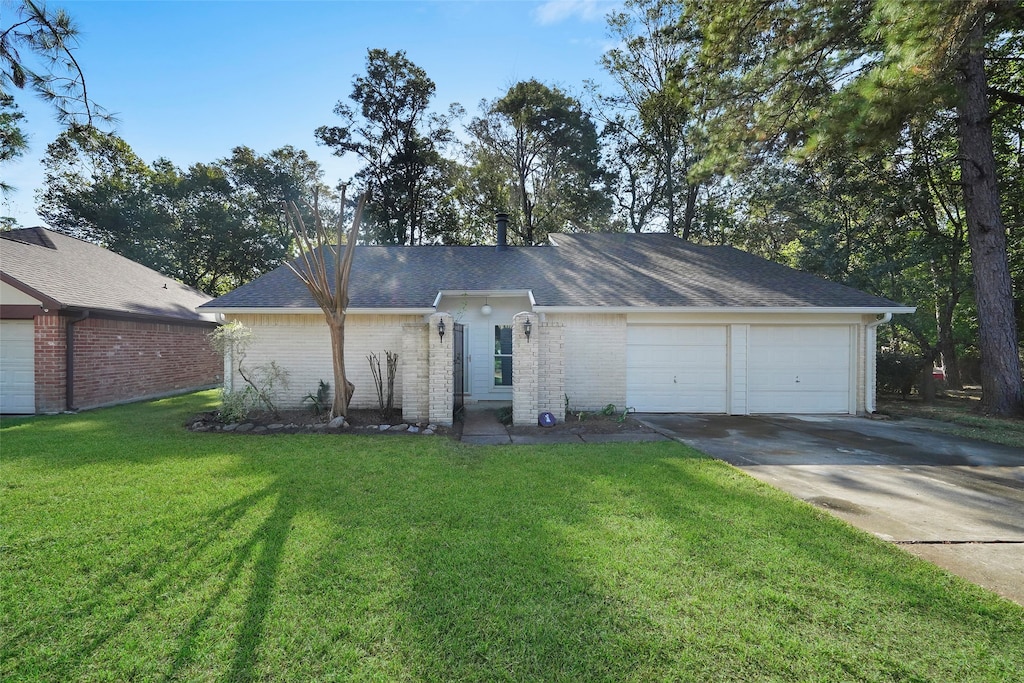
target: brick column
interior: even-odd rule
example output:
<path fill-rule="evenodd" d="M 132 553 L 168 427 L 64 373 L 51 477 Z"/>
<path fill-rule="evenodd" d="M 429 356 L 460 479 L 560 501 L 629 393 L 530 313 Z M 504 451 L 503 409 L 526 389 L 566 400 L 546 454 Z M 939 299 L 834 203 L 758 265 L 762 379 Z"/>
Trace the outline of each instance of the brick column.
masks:
<path fill-rule="evenodd" d="M 35 345 L 34 363 L 35 381 L 35 410 L 40 413 L 56 413 L 66 409 L 66 341 L 64 320 L 57 314 L 36 315 L 34 323 Z"/>
<path fill-rule="evenodd" d="M 537 421 L 539 402 L 539 386 L 538 379 L 540 348 L 541 347 L 539 317 L 534 313 L 520 312 L 513 317 L 512 351 L 513 355 L 512 371 L 513 385 L 513 424 L 519 426 L 535 425 Z M 528 319 L 532 326 L 531 336 L 528 340 L 524 330 L 524 324 Z"/>
<path fill-rule="evenodd" d="M 564 421 L 565 413 L 564 323 L 546 323 L 539 324 L 539 329 L 535 328 L 535 337 L 539 343 L 539 369 L 538 373 L 539 391 L 539 411 L 551 412 L 557 420 Z"/>
<path fill-rule="evenodd" d="M 428 326 L 424 323 L 403 324 L 402 355 L 401 359 L 402 371 L 402 411 L 403 419 L 408 422 L 416 422 L 429 421 L 429 383 Z"/>
<path fill-rule="evenodd" d="M 428 404 L 429 422 L 449 426 L 453 424 L 454 380 L 453 343 L 454 323 L 453 318 L 449 313 L 438 312 L 430 316 L 427 329 L 428 351 Z M 441 320 L 445 326 L 445 334 L 442 339 L 437 331 Z"/>

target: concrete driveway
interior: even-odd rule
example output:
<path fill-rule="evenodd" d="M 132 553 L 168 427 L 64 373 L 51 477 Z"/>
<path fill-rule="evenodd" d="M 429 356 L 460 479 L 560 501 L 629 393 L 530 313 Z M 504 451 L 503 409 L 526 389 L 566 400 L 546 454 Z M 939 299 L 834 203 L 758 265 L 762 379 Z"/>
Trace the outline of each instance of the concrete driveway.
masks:
<path fill-rule="evenodd" d="M 758 478 L 901 547 L 960 576 L 1024 605 L 1024 450 L 957 437 L 935 431 L 933 424 L 923 420 L 880 421 L 846 416 L 765 416 L 755 417 L 643 414 L 635 416 L 663 433 L 733 465 Z"/>

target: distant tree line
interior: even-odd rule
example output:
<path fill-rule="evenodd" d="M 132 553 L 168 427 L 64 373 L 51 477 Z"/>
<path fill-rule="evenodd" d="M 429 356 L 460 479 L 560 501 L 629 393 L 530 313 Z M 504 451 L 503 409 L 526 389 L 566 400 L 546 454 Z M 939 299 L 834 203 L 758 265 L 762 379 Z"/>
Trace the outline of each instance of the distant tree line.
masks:
<path fill-rule="evenodd" d="M 492 242 L 494 212 L 510 213 L 509 241 L 520 245 L 542 244 L 551 232 L 605 230 L 672 233 L 697 243 L 728 244 L 918 308 L 883 329 L 885 352 L 916 357 L 923 369 L 942 362 L 951 386 L 980 379 L 987 411 L 1021 415 L 1020 321 L 1024 296 L 1024 12 L 1016 0 L 934 0 L 927 11 L 899 0 L 713 1 L 628 0 L 607 18 L 612 47 L 600 60 L 612 86 L 587 83 L 577 93 L 532 79 L 516 83 L 469 115 L 458 105 L 434 106 L 435 82 L 404 53 L 371 48 L 349 94 L 315 135 L 336 154 L 360 160 L 351 195 L 370 194 L 359 239 L 376 244 L 479 244 Z M 304 152 L 286 147 L 263 156 L 239 146 L 230 158 L 181 170 L 165 159 L 146 165 L 122 141 L 79 116 L 47 151 L 47 185 L 40 197 L 40 212 L 54 227 L 97 241 L 209 292 L 224 291 L 264 272 L 295 253 L 280 210 L 286 199 L 331 205 L 321 170 Z M 15 33 L 5 33 L 3 96 L 16 84 Z M 13 99 L 0 103 L 0 132 L 20 125 Z M 19 152 L 17 135 L 8 146 L 0 162 Z"/>

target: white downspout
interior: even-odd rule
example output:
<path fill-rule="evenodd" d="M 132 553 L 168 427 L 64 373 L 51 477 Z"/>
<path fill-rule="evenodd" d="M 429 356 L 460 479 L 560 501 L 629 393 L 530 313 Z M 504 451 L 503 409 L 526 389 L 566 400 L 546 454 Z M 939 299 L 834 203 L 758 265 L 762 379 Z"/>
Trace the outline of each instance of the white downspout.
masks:
<path fill-rule="evenodd" d="M 866 325 L 865 356 L 865 409 L 868 414 L 874 413 L 876 408 L 877 373 L 877 352 L 876 331 L 878 326 L 890 322 L 893 314 L 887 311 L 882 317 Z"/>

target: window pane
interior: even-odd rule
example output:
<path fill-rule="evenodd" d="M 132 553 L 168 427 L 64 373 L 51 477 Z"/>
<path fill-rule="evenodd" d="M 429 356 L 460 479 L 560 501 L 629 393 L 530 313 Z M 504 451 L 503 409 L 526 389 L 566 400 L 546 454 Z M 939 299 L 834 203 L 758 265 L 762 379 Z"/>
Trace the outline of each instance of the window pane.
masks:
<path fill-rule="evenodd" d="M 507 356 L 500 356 L 495 357 L 494 368 L 494 386 L 512 386 L 512 358 Z"/>
<path fill-rule="evenodd" d="M 495 325 L 495 355 L 501 354 L 512 355 L 512 326 Z"/>
<path fill-rule="evenodd" d="M 512 386 L 512 327 L 507 325 L 496 325 L 494 340 L 494 386 Z"/>

